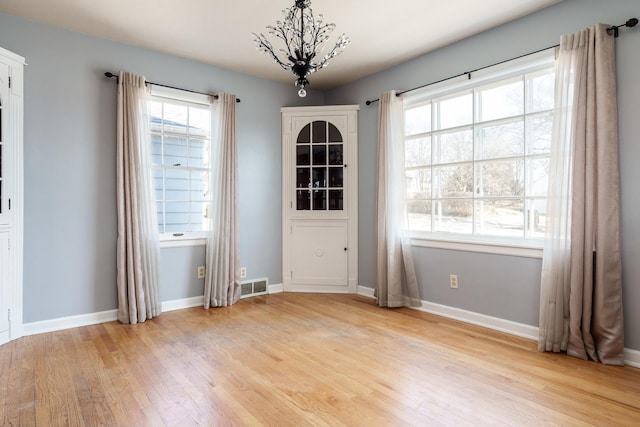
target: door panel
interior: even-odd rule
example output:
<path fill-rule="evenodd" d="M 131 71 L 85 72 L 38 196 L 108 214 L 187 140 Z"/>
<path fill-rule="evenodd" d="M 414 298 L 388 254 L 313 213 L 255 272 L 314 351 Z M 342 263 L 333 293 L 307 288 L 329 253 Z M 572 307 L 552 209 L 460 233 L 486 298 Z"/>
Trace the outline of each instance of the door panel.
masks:
<path fill-rule="evenodd" d="M 291 255 L 292 265 L 291 277 L 292 281 L 298 284 L 304 284 L 318 286 L 347 286 L 348 272 L 348 260 L 346 248 L 347 236 L 347 222 L 304 222 L 294 222 L 291 227 L 292 233 L 291 240 L 294 250 Z"/>

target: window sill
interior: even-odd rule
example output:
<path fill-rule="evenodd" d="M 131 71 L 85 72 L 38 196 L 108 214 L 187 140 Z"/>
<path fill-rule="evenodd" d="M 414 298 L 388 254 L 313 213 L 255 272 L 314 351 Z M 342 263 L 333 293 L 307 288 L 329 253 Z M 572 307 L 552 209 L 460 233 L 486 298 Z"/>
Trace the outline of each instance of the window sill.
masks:
<path fill-rule="evenodd" d="M 543 247 L 530 244 L 521 244 L 506 242 L 489 242 L 436 237 L 414 236 L 411 237 L 411 246 L 420 247 L 461 251 L 501 255 L 541 259 L 543 254 Z"/>
<path fill-rule="evenodd" d="M 189 247 L 206 246 L 207 237 L 198 236 L 176 236 L 170 235 L 160 235 L 160 249 L 167 248 Z"/>

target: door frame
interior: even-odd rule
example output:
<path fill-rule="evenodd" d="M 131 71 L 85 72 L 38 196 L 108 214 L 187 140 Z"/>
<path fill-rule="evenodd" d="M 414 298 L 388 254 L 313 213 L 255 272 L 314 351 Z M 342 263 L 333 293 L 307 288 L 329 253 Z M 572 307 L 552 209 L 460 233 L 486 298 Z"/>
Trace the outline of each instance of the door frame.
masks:
<path fill-rule="evenodd" d="M 282 123 L 282 268 L 283 291 L 288 292 L 319 292 L 342 293 L 356 293 L 358 281 L 358 135 L 357 113 L 360 105 L 339 105 L 335 106 L 281 107 Z M 294 150 L 295 146 L 294 123 L 301 118 L 308 118 L 309 122 L 317 120 L 326 120 L 337 116 L 344 117 L 346 132 L 343 136 L 345 159 L 345 209 L 338 215 L 328 215 L 321 218 L 312 219 L 307 215 L 296 214 L 294 197 L 295 165 Z M 347 287 L 319 286 L 295 283 L 292 279 L 292 263 L 289 255 L 292 250 L 292 232 L 294 223 L 302 223 L 310 221 L 334 221 L 347 224 Z"/>

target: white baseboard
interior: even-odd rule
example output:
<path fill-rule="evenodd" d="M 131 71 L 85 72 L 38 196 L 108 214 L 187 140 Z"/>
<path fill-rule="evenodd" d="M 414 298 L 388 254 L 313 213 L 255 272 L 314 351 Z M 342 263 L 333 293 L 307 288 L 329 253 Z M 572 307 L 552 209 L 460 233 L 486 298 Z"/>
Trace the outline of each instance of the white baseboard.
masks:
<path fill-rule="evenodd" d="M 412 308 L 422 311 L 461 321 L 514 335 L 533 340 L 538 340 L 538 327 L 519 323 L 503 319 L 461 309 L 425 301 L 422 301 L 422 306 Z"/>
<path fill-rule="evenodd" d="M 27 336 L 56 331 L 72 328 L 86 326 L 113 321 L 117 320 L 117 309 L 100 312 L 91 313 L 28 323 L 23 324 L 23 336 Z M 203 296 L 167 301 L 162 301 L 162 311 L 166 312 L 186 308 L 203 305 Z"/>
<path fill-rule="evenodd" d="M 175 300 L 167 301 L 162 301 L 162 311 L 165 312 L 194 307 L 203 306 L 204 302 L 203 296 L 196 296 L 198 297 L 193 297 Z"/>
<path fill-rule="evenodd" d="M 23 328 L 24 336 L 34 335 L 44 333 L 57 331 L 72 328 L 91 325 L 113 321 L 117 320 L 117 309 L 105 311 L 66 317 L 22 324 Z"/>
<path fill-rule="evenodd" d="M 640 351 L 631 349 L 624 348 L 624 361 L 625 365 L 631 366 L 636 368 L 640 368 Z"/>
<path fill-rule="evenodd" d="M 371 298 L 375 298 L 374 294 L 375 290 L 374 288 L 367 287 L 358 285 L 357 290 L 357 294 L 362 296 Z"/>
<path fill-rule="evenodd" d="M 268 285 L 267 290 L 268 294 L 282 293 L 284 291 L 283 286 L 283 284 L 275 284 L 271 285 Z"/>

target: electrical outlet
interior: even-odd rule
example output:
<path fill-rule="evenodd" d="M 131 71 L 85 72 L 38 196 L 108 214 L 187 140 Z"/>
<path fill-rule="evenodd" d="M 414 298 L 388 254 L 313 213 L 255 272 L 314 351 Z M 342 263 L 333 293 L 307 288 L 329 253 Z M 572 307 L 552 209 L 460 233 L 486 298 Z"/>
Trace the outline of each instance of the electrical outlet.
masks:
<path fill-rule="evenodd" d="M 205 266 L 199 266 L 197 269 L 197 276 L 200 280 L 201 279 L 205 278 Z"/>
<path fill-rule="evenodd" d="M 450 277 L 450 287 L 453 289 L 457 289 L 458 287 L 458 279 L 457 275 L 453 274 L 451 274 Z"/>
<path fill-rule="evenodd" d="M 246 278 L 247 276 L 247 269 L 246 267 L 242 267 L 240 270 L 240 278 Z"/>

